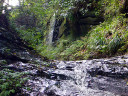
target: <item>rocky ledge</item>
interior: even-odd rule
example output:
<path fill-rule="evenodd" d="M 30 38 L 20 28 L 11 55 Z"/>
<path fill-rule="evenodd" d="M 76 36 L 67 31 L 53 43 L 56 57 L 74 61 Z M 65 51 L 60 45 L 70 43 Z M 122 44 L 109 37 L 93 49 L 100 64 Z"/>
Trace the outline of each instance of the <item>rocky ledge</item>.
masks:
<path fill-rule="evenodd" d="M 27 96 L 128 96 L 128 55 L 124 55 L 126 56 L 119 56 L 110 58 L 100 59 L 87 60 L 75 61 L 58 61 L 54 60 L 53 62 L 47 63 L 42 61 L 34 62 L 33 65 L 30 61 L 30 63 L 25 63 L 19 62 L 6 66 L 6 68 L 8 68 L 12 70 L 23 72 L 29 72 L 28 78 L 29 76 L 30 78 L 25 85 L 27 88 L 28 86 L 30 90 L 25 89 L 25 88 L 26 87 L 22 88 L 22 94 L 27 94 Z"/>

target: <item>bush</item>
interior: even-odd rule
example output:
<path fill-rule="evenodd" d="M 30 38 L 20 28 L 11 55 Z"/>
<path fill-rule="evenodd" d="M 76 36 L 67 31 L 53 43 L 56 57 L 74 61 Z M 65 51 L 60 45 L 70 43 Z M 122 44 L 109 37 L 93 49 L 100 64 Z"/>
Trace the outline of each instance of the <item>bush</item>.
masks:
<path fill-rule="evenodd" d="M 115 37 L 109 42 L 108 47 L 110 54 L 114 54 L 119 48 L 119 47 L 121 44 L 121 38 L 118 36 Z"/>
<path fill-rule="evenodd" d="M 0 96 L 10 96 L 10 95 L 15 93 L 19 91 L 21 90 L 19 89 L 21 89 L 23 84 L 24 84 L 27 79 L 26 76 L 25 78 L 26 73 L 14 72 L 13 71 L 8 69 L 3 69 L 5 70 L 0 71 L 0 85 L 1 83 L 0 88 Z"/>

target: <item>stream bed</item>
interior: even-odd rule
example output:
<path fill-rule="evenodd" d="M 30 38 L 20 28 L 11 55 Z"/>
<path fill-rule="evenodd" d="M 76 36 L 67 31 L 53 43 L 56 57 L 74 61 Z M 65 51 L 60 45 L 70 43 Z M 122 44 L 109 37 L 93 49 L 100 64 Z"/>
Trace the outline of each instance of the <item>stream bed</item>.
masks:
<path fill-rule="evenodd" d="M 23 93 L 27 96 L 128 96 L 128 55 L 123 55 L 125 56 L 119 56 L 110 58 L 100 59 L 87 60 L 75 61 L 59 61 L 55 60 L 49 63 L 41 61 L 26 63 L 18 62 L 8 65 L 8 67 L 12 70 L 23 72 L 29 72 L 28 78 L 29 77 L 30 79 L 26 82 L 25 86 L 30 88 L 29 89 L 31 90 L 28 90 L 24 88 L 22 88 L 22 93 Z"/>

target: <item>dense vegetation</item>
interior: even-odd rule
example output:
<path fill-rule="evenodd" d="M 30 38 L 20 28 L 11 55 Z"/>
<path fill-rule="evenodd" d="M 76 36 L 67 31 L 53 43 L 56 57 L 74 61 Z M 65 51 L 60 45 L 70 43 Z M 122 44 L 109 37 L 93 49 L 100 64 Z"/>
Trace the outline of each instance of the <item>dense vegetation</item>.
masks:
<path fill-rule="evenodd" d="M 66 0 L 62 1 L 56 0 L 44 1 L 46 0 L 40 0 L 36 1 L 32 0 L 27 0 L 24 2 L 22 2 L 20 7 L 15 9 L 10 12 L 10 17 L 9 17 L 12 25 L 16 28 L 19 35 L 26 41 L 38 52 L 42 55 L 47 57 L 51 59 L 57 59 L 74 60 L 92 58 L 97 58 L 110 56 L 114 55 L 123 54 L 127 53 L 128 42 L 128 38 L 127 21 L 128 23 L 127 14 L 127 0 L 121 0 L 123 1 L 117 0 L 83 0 L 78 1 Z M 98 21 L 101 23 L 95 24 L 90 24 L 90 26 L 84 26 L 88 27 L 83 32 L 79 32 L 78 28 L 75 29 L 70 27 L 71 26 L 78 27 L 82 27 L 78 25 L 75 24 L 78 23 L 79 18 L 89 15 L 87 14 L 95 15 L 96 18 L 101 18 L 103 19 Z M 50 28 L 50 23 L 55 24 L 51 22 L 54 17 L 55 14 L 55 20 L 62 24 L 60 24 L 59 32 L 59 36 L 54 40 L 52 44 L 48 44 L 48 36 Z M 85 22 L 89 22 L 90 18 L 89 16 L 87 21 L 86 19 Z M 66 32 L 67 29 L 67 34 Z"/>
<path fill-rule="evenodd" d="M 128 0 L 19 0 L 20 5 L 15 7 L 11 5 L 11 9 L 8 9 L 9 5 L 3 6 L 4 0 L 0 0 L 0 16 L 3 16 L 2 11 L 4 11 L 8 21 L 9 21 L 9 24 L 6 22 L 4 23 L 0 20 L 2 23 L 0 23 L 0 32 L 7 29 L 7 31 L 12 30 L 16 32 L 15 37 L 19 36 L 20 38 L 18 42 L 20 41 L 31 48 L 31 47 L 38 53 L 42 56 L 49 58 L 47 59 L 70 60 L 78 60 L 85 59 L 100 58 L 107 57 L 115 55 L 120 55 L 128 53 Z M 21 73 L 10 70 L 0 70 L 0 96 L 7 96 L 14 93 L 19 91 L 21 87 L 26 80 L 25 73 Z M 2 49 L 2 53 L 4 51 L 8 52 L 11 49 Z M 0 66 L 7 62 L 2 62 Z M 12 38 L 16 41 L 18 39 Z M 9 25 L 9 27 L 7 26 L 4 25 Z M 11 35 L 9 34 L 8 38 Z M 15 42 L 16 43 L 20 45 L 19 43 Z"/>
<path fill-rule="evenodd" d="M 12 95 L 12 96 L 16 94 L 14 93 L 22 93 L 20 92 L 22 87 L 24 86 L 22 85 L 26 82 L 24 81 L 28 81 L 26 80 L 29 78 L 25 77 L 26 73 L 15 72 L 11 70 L 7 69 L 3 69 L 5 70 L 0 71 L 0 85 L 1 83 L 0 88 L 0 96 L 8 96 Z"/>
<path fill-rule="evenodd" d="M 14 27 L 21 38 L 25 41 L 38 52 L 43 56 L 44 56 L 50 59 L 58 59 L 73 60 L 93 58 L 97 58 L 110 56 L 114 55 L 123 54 L 127 53 L 128 42 L 127 21 L 128 23 L 127 14 L 127 5 L 128 1 L 126 0 L 107 0 L 109 1 L 103 0 L 68 0 L 62 0 L 64 1 L 58 0 L 29 0 L 23 1 L 21 0 L 20 5 L 11 9 L 8 13 L 8 17 L 10 21 L 12 27 Z M 54 30 L 53 37 L 49 37 L 50 31 L 50 30 Z M 52 38 L 50 42 L 53 42 L 49 44 L 49 38 Z M 84 26 L 80 24 L 85 23 Z M 59 27 L 59 29 L 55 29 L 57 28 L 55 27 Z M 49 29 L 52 27 L 54 29 Z M 57 23 L 59 25 L 57 26 L 56 25 Z M 55 22 L 55 26 L 54 25 Z"/>

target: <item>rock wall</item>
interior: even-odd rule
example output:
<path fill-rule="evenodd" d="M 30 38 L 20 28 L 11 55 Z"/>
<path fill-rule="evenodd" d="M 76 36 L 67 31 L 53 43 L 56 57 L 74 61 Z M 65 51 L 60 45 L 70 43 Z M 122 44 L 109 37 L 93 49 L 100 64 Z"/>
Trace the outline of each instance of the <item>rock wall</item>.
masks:
<path fill-rule="evenodd" d="M 91 27 L 99 24 L 104 21 L 104 18 L 102 13 L 98 14 L 97 16 L 96 11 L 95 9 L 96 5 L 95 3 L 97 2 L 93 3 L 94 1 L 92 0 L 92 2 L 86 1 L 86 2 L 83 0 L 83 2 L 80 1 L 75 4 L 74 3 L 74 8 L 73 8 L 69 11 L 71 15 L 67 17 L 60 19 L 56 19 L 55 21 L 55 25 L 52 29 L 53 31 L 52 42 L 54 42 L 59 39 L 63 37 L 64 38 L 70 35 L 72 36 L 70 37 L 75 38 L 72 40 L 77 40 L 75 39 L 82 37 L 80 36 L 85 36 L 91 28 Z M 88 3 L 92 3 L 91 4 L 89 7 Z M 52 22 L 51 23 L 53 26 Z"/>

